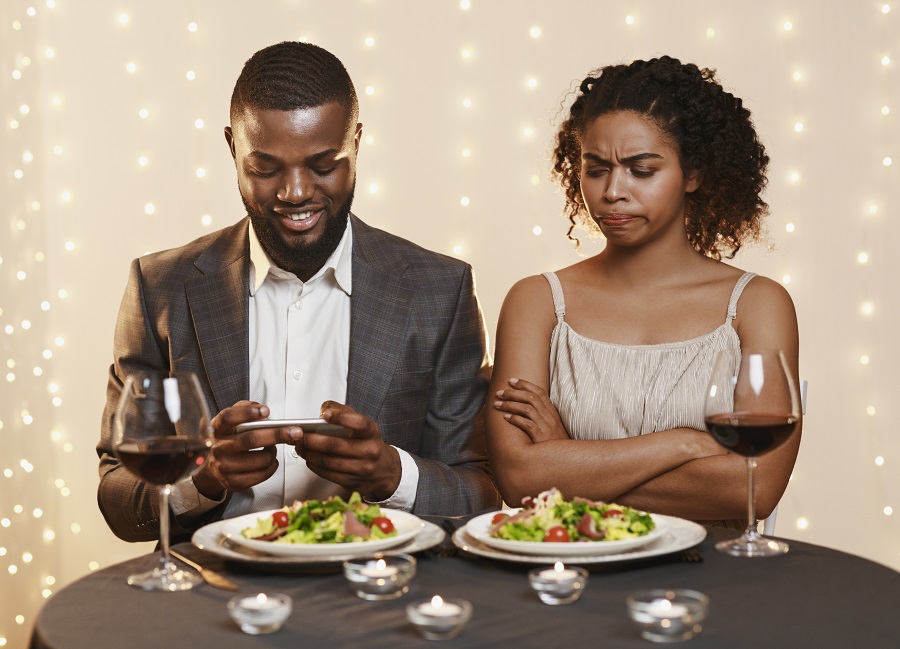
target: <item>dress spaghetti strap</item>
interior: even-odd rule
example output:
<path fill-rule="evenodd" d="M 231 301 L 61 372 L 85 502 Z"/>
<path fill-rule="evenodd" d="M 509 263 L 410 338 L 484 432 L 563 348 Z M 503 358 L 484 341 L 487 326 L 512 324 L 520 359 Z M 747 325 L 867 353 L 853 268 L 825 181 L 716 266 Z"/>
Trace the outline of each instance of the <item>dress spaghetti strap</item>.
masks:
<path fill-rule="evenodd" d="M 555 273 L 551 272 L 545 272 L 543 275 L 550 285 L 553 299 L 555 313 L 559 323 L 563 322 L 566 307 L 565 306 L 564 296 L 561 285 Z"/>
<path fill-rule="evenodd" d="M 745 272 L 739 279 L 735 285 L 730 298 L 727 311 L 726 324 L 732 322 L 736 316 L 736 310 L 738 301 L 747 283 L 758 274 L 750 272 Z"/>

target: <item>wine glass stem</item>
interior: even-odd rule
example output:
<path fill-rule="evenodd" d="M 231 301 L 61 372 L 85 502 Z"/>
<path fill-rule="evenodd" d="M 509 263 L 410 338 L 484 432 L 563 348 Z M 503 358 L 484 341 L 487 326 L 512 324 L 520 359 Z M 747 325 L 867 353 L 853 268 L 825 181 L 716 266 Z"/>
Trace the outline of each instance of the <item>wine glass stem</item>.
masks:
<path fill-rule="evenodd" d="M 754 471 L 757 463 L 754 457 L 747 457 L 748 477 L 748 525 L 745 534 L 750 537 L 758 537 L 757 522 L 755 512 L 755 496 Z"/>
<path fill-rule="evenodd" d="M 169 572 L 170 559 L 169 552 L 169 542 L 170 538 L 169 527 L 169 502 L 170 485 L 166 484 L 161 487 L 159 491 L 160 540 L 162 552 L 160 560 L 161 562 L 161 569 L 165 575 Z"/>

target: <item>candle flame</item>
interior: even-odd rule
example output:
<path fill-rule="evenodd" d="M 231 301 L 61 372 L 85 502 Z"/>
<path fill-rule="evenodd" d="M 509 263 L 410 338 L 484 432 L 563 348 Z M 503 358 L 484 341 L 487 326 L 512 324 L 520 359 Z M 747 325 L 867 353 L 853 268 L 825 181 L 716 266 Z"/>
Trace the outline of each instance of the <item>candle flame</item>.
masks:
<path fill-rule="evenodd" d="M 376 561 L 376 565 L 375 567 L 376 569 L 381 570 L 385 569 L 386 565 L 386 563 L 384 559 L 379 559 Z"/>
<path fill-rule="evenodd" d="M 564 564 L 561 562 L 556 562 L 554 565 L 554 570 L 557 572 L 562 572 L 564 569 Z"/>
<path fill-rule="evenodd" d="M 436 595 L 431 599 L 431 603 L 433 607 L 438 608 L 442 606 L 444 602 L 443 603 L 443 599 L 438 595 Z"/>
<path fill-rule="evenodd" d="M 262 605 L 266 603 L 267 599 L 267 597 L 265 593 L 259 593 L 256 598 L 257 602 Z"/>

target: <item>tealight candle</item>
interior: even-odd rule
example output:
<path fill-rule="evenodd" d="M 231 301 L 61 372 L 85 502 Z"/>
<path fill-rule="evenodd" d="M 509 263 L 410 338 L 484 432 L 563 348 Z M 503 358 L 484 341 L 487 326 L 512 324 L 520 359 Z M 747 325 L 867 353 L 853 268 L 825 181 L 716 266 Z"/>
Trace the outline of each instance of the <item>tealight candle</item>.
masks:
<path fill-rule="evenodd" d="M 407 554 L 398 553 L 390 555 L 378 555 L 374 557 L 353 559 L 344 562 L 344 573 L 346 578 L 357 596 L 369 600 L 379 600 L 392 599 L 401 596 L 410 590 L 408 584 L 416 572 L 416 562 L 415 558 Z"/>
<path fill-rule="evenodd" d="M 270 633 L 279 630 L 290 614 L 292 607 L 292 602 L 289 596 L 282 594 L 267 595 L 263 592 L 255 596 L 246 596 L 240 595 L 233 598 L 228 602 L 227 607 L 229 614 L 232 618 L 245 633 L 254 635 Z"/>
<path fill-rule="evenodd" d="M 528 575 L 531 586 L 537 593 L 542 602 L 551 605 L 567 604 L 575 601 L 580 598 L 586 584 L 588 575 L 587 571 L 582 568 L 566 568 L 561 562 L 557 562 L 553 569 L 539 568 L 530 571 Z"/>
<path fill-rule="evenodd" d="M 675 642 L 690 639 L 702 630 L 701 623 L 706 615 L 708 604 L 707 596 L 696 591 L 675 589 L 658 589 L 634 593 L 628 596 L 627 601 L 631 618 L 637 626 L 642 637 L 655 642 Z"/>
<path fill-rule="evenodd" d="M 687 607 L 681 604 L 675 604 L 669 599 L 659 598 L 648 603 L 645 610 L 651 615 L 662 618 L 670 618 L 681 617 L 688 612 Z"/>
<path fill-rule="evenodd" d="M 384 559 L 379 559 L 374 563 L 374 567 L 368 567 L 372 562 L 367 562 L 366 567 L 361 568 L 359 572 L 361 575 L 372 578 L 383 578 L 390 577 L 398 573 L 398 568 L 394 566 L 388 566 Z"/>
<path fill-rule="evenodd" d="M 461 632 L 471 617 L 472 607 L 468 601 L 457 599 L 443 599 L 440 595 L 436 595 L 429 600 L 412 603 L 407 608 L 407 618 L 419 631 L 426 639 L 435 640 L 453 638 Z"/>

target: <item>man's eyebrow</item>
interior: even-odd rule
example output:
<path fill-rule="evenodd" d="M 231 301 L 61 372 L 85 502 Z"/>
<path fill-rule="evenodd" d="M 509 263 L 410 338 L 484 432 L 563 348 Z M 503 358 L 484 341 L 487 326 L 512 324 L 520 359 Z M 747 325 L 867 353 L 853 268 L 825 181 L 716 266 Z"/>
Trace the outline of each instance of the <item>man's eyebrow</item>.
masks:
<path fill-rule="evenodd" d="M 622 159 L 622 163 L 630 163 L 650 159 L 661 159 L 664 157 L 654 153 L 647 152 L 629 156 Z M 610 166 L 611 162 L 596 154 L 592 153 L 585 153 L 582 155 L 583 159 Z"/>
<path fill-rule="evenodd" d="M 264 161 L 277 162 L 278 158 L 272 155 L 258 151 L 254 150 L 248 154 L 248 157 L 258 158 Z"/>
<path fill-rule="evenodd" d="M 309 161 L 312 162 L 316 162 L 324 158 L 332 156 L 337 156 L 341 153 L 341 149 L 329 149 L 310 156 Z M 279 158 L 273 155 L 259 151 L 254 150 L 247 155 L 251 157 L 270 162 L 280 162 Z"/>

